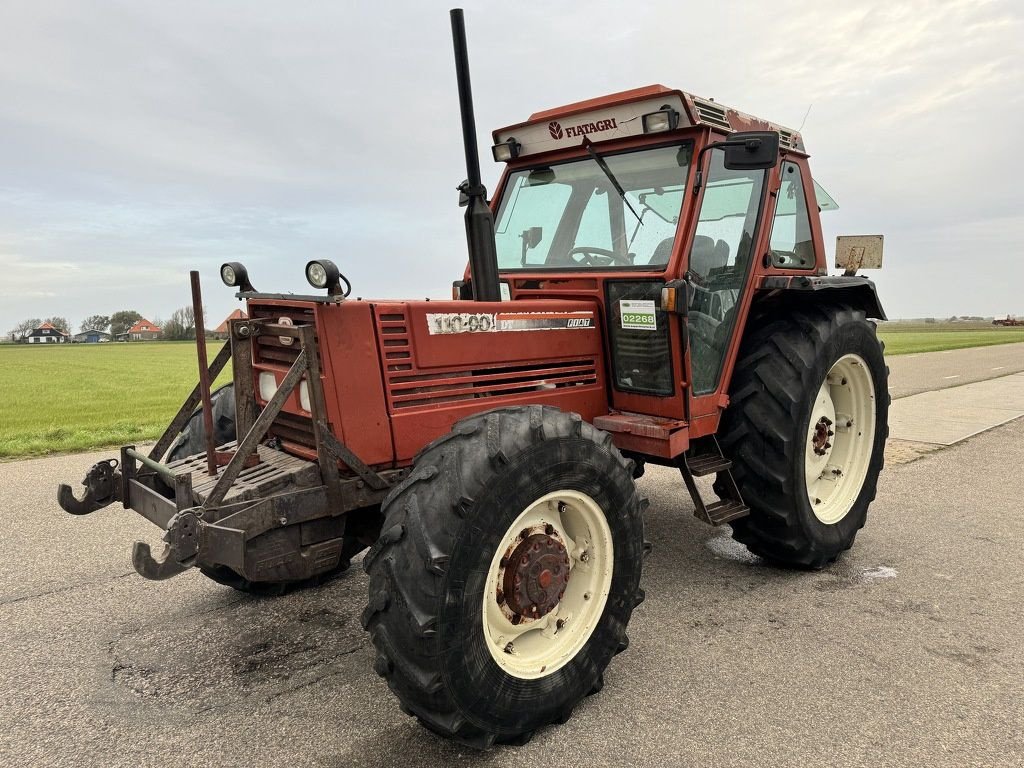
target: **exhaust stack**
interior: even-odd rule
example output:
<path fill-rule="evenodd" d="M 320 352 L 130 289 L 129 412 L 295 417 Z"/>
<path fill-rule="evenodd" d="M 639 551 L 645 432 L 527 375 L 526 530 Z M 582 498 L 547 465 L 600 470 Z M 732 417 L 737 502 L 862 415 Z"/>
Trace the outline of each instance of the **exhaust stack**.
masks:
<path fill-rule="evenodd" d="M 454 9 L 450 11 L 467 171 L 467 179 L 459 188 L 468 200 L 465 220 L 473 296 L 476 301 L 499 301 L 500 297 L 493 215 L 487 202 L 485 188 L 481 182 L 478 149 L 470 79 L 465 29 L 462 9 Z"/>

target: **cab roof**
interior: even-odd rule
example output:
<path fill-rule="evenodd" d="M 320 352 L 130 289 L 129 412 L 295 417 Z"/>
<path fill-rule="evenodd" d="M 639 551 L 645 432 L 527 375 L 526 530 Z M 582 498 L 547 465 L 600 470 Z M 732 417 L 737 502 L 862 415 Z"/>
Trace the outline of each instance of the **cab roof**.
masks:
<path fill-rule="evenodd" d="M 643 133 L 642 115 L 664 109 L 673 109 L 679 114 L 678 127 L 707 126 L 720 132 L 771 130 L 780 133 L 780 146 L 806 153 L 802 138 L 799 132 L 690 93 L 654 84 L 533 113 L 527 121 L 496 130 L 492 133 L 496 144 L 507 142 L 511 137 L 522 145 L 521 155 L 536 154 L 579 144 L 583 136 L 599 141 Z"/>

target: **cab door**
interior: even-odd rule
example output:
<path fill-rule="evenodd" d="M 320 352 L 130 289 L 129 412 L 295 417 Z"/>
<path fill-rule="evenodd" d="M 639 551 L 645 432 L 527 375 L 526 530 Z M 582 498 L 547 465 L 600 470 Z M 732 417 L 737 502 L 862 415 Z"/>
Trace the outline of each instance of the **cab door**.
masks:
<path fill-rule="evenodd" d="M 689 251 L 686 271 L 689 287 L 687 323 L 689 347 L 690 415 L 693 421 L 716 415 L 721 402 L 719 397 L 725 360 L 736 333 L 739 314 L 749 288 L 758 235 L 758 224 L 764 204 L 767 170 L 730 170 L 724 166 L 724 150 L 716 148 L 708 154 L 706 179 L 702 191 L 692 243 Z"/>

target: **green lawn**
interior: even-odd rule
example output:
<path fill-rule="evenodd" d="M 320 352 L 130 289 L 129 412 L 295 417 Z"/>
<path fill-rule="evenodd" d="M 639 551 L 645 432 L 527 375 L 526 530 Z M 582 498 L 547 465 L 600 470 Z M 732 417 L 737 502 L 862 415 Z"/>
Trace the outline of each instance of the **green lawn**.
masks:
<path fill-rule="evenodd" d="M 194 343 L 148 343 L 32 346 L 0 344 L 0 459 L 87 450 L 156 440 L 198 379 Z M 1004 328 L 969 323 L 957 324 L 883 323 L 878 334 L 886 343 L 886 354 L 893 355 L 1024 341 L 1024 328 Z M 219 347 L 219 342 L 208 345 L 211 360 Z M 223 373 L 220 382 L 226 382 L 231 370 Z"/>
<path fill-rule="evenodd" d="M 880 326 L 878 335 L 885 342 L 887 355 L 896 355 L 927 352 L 1019 342 L 1024 342 L 1024 327 L 1002 327 L 972 323 L 953 324 L 949 323 L 926 324 L 922 323 L 888 323 Z"/>
<path fill-rule="evenodd" d="M 31 346 L 27 345 L 0 345 L 0 459 L 75 451 L 151 441 L 159 436 L 198 380 L 195 344 L 158 342 Z M 221 347 L 221 341 L 208 345 L 210 360 Z M 230 365 L 221 379 L 226 382 L 230 372 Z"/>

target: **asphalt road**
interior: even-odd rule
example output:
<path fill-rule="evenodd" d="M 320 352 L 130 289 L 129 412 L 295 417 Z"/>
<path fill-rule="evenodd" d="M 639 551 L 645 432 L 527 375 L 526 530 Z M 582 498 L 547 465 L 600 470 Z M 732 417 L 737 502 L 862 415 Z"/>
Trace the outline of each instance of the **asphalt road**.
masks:
<path fill-rule="evenodd" d="M 956 386 L 1024 371 L 1024 343 L 1014 343 L 946 351 L 892 356 L 887 358 L 890 369 L 890 394 L 894 399 L 922 392 Z"/>
<path fill-rule="evenodd" d="M 644 566 L 647 598 L 630 623 L 631 646 L 606 671 L 604 692 L 585 701 L 567 724 L 542 730 L 528 746 L 475 753 L 436 738 L 405 716 L 372 668 L 374 654 L 357 620 L 365 599 L 366 578 L 358 567 L 331 585 L 279 598 L 253 599 L 214 584 L 193 571 L 161 584 L 145 581 L 131 570 L 128 547 L 135 537 L 157 541 L 156 530 L 136 515 L 112 507 L 82 519 L 60 513 L 53 498 L 57 481 L 78 478 L 102 453 L 0 464 L 0 765 L 207 766 L 502 766 L 513 762 L 594 766 L 856 765 L 1019 766 L 1024 762 L 1024 651 L 1020 627 L 1024 590 L 1020 499 L 1024 495 L 1024 419 L 886 471 L 867 526 L 850 554 L 818 574 L 768 568 L 720 531 L 696 522 L 678 476 L 654 467 L 640 483 L 651 500 L 646 526 L 656 548 Z"/>

